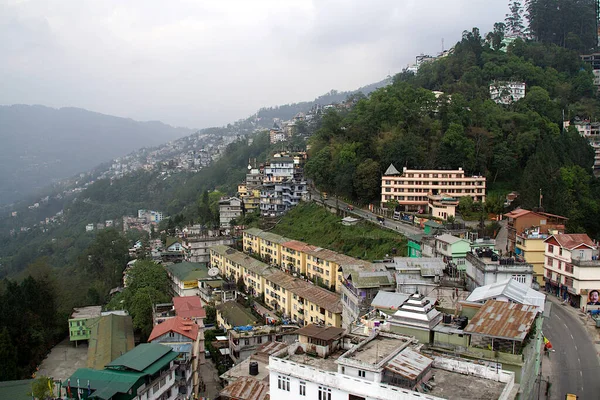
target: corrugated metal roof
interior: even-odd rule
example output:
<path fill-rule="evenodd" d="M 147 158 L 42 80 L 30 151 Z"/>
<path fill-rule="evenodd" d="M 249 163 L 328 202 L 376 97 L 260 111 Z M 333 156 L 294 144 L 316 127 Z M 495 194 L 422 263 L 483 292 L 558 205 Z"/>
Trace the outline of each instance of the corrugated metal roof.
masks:
<path fill-rule="evenodd" d="M 157 338 L 170 332 L 175 332 L 180 334 L 188 338 L 193 341 L 197 340 L 199 328 L 194 322 L 190 320 L 186 320 L 178 316 L 175 317 L 167 319 L 167 320 L 155 326 L 154 327 L 148 339 L 148 342 L 151 342 Z"/>
<path fill-rule="evenodd" d="M 0 383 L 0 398 L 4 399 L 19 400 L 31 400 L 31 390 L 34 379 L 27 379 L 29 380 L 5 381 Z"/>
<path fill-rule="evenodd" d="M 491 299 L 496 299 L 503 296 L 517 303 L 528 305 L 533 305 L 539 307 L 542 313 L 544 310 L 546 296 L 543 294 L 509 277 L 509 279 L 489 285 L 478 287 L 467 297 L 466 301 L 481 302 Z"/>
<path fill-rule="evenodd" d="M 338 339 L 344 334 L 344 329 L 328 326 L 330 327 L 325 327 L 311 324 L 297 330 L 295 333 L 300 336 L 300 335 L 314 338 L 327 341 L 332 340 Z"/>
<path fill-rule="evenodd" d="M 462 241 L 469 242 L 468 240 L 464 239 L 448 234 L 443 234 L 441 235 L 436 237 L 436 240 L 440 241 L 445 243 L 452 244 Z"/>
<path fill-rule="evenodd" d="M 375 308 L 393 309 L 397 309 L 408 299 L 409 295 L 404 294 L 400 293 L 392 292 L 379 291 L 373 300 L 371 305 Z"/>
<path fill-rule="evenodd" d="M 255 325 L 259 320 L 252 314 L 250 310 L 245 308 L 241 305 L 235 301 L 229 301 L 224 303 L 217 305 L 216 310 L 220 313 L 222 317 L 226 322 L 234 327 L 240 326 Z"/>
<path fill-rule="evenodd" d="M 159 344 L 149 343 L 141 344 L 130 351 L 124 354 L 107 365 L 107 367 L 111 367 L 115 368 L 122 367 L 135 371 L 142 372 L 168 353 L 173 351 L 170 347 Z"/>
<path fill-rule="evenodd" d="M 70 380 L 71 393 L 76 393 L 78 387 L 87 391 L 87 384 L 89 380 L 92 397 L 102 399 L 111 399 L 115 394 L 120 393 L 126 394 L 136 383 L 146 375 L 145 373 L 129 371 L 112 370 L 108 369 L 101 370 L 97 370 L 86 368 L 79 368 L 69 378 L 64 380 L 62 384 L 63 388 L 67 388 Z M 79 386 L 76 384 L 79 380 Z"/>
<path fill-rule="evenodd" d="M 182 296 L 180 297 L 174 297 L 173 302 L 174 308 L 177 315 L 183 318 L 205 318 L 206 313 L 198 296 Z"/>
<path fill-rule="evenodd" d="M 164 266 L 172 275 L 176 277 L 182 281 L 188 281 L 207 278 L 208 276 L 208 270 L 207 263 L 202 263 L 183 262 Z"/>
<path fill-rule="evenodd" d="M 390 165 L 384 174 L 384 176 L 389 175 L 400 175 L 400 173 L 393 164 L 390 164 Z"/>
<path fill-rule="evenodd" d="M 536 317 L 538 310 L 537 306 L 528 305 L 524 305 L 493 300 L 488 300 L 485 304 L 470 321 L 464 331 L 467 333 L 519 341 L 523 341 L 530 329 Z"/>
<path fill-rule="evenodd" d="M 442 275 L 446 265 L 441 257 L 432 258 L 426 257 L 415 258 L 407 257 L 394 257 L 394 266 L 397 271 L 401 271 L 407 269 L 419 269 L 421 276 L 429 276 Z"/>
<path fill-rule="evenodd" d="M 386 364 L 384 368 L 396 374 L 398 374 L 411 380 L 416 380 L 426 369 L 430 367 L 433 362 L 433 360 L 423 355 L 408 348 L 402 350 L 402 351 Z"/>
<path fill-rule="evenodd" d="M 243 400 L 270 400 L 269 389 L 269 383 L 249 377 L 241 377 L 235 382 L 227 386 L 220 392 L 220 396 L 228 398 Z"/>
<path fill-rule="evenodd" d="M 391 273 L 387 271 L 376 271 L 372 272 L 366 271 L 356 271 L 349 274 L 349 278 L 352 282 L 352 286 L 356 288 L 368 288 L 379 287 L 383 285 L 393 285 L 395 281 Z"/>
<path fill-rule="evenodd" d="M 100 370 L 106 365 L 134 348 L 134 336 L 132 320 L 131 316 L 122 316 L 111 314 L 99 318 L 97 322 L 91 325 L 91 335 L 88 346 L 87 367 Z"/>

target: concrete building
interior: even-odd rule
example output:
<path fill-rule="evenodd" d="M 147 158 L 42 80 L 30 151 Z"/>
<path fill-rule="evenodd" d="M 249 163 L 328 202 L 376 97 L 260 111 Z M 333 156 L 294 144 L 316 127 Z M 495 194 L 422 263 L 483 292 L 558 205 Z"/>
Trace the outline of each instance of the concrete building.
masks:
<path fill-rule="evenodd" d="M 490 97 L 493 101 L 499 104 L 507 105 L 517 101 L 525 97 L 526 91 L 526 86 L 525 82 L 511 81 L 496 81 L 491 83 L 489 87 Z"/>
<path fill-rule="evenodd" d="M 478 287 L 492 284 L 504 281 L 508 279 L 514 279 L 519 282 L 524 284 L 528 287 L 532 287 L 534 281 L 533 276 L 533 265 L 513 258 L 500 257 L 491 250 L 484 251 L 480 251 L 473 253 L 468 253 L 466 257 L 466 279 L 467 289 L 471 291 Z"/>
<path fill-rule="evenodd" d="M 212 246 L 219 245 L 233 245 L 234 241 L 233 237 L 230 235 L 221 235 L 219 231 L 210 231 L 205 234 L 190 236 L 185 239 L 188 250 L 188 255 L 186 261 L 197 263 L 208 263 L 210 260 L 210 255 L 209 250 Z"/>
<path fill-rule="evenodd" d="M 244 327 L 231 329 L 227 331 L 229 343 L 230 356 L 235 364 L 238 364 L 249 357 L 253 354 L 257 353 L 259 348 L 264 344 L 270 342 L 279 342 L 289 344 L 293 343 L 298 337 L 296 333 L 298 327 L 293 325 L 264 325 L 260 326 Z"/>
<path fill-rule="evenodd" d="M 385 269 L 377 271 L 350 270 L 348 269 L 344 271 L 344 277 L 341 294 L 342 304 L 343 308 L 342 313 L 342 326 L 346 327 L 358 321 L 359 317 L 369 311 L 372 301 L 380 290 L 393 292 L 396 288 L 396 284 L 394 278 L 393 273 Z"/>
<path fill-rule="evenodd" d="M 102 306 L 87 306 L 89 307 L 74 308 L 71 318 L 68 320 L 69 328 L 69 337 L 70 341 L 89 340 L 91 336 L 91 325 L 96 322 L 102 316 Z"/>
<path fill-rule="evenodd" d="M 486 178 L 482 176 L 466 176 L 462 168 L 455 170 L 415 170 L 404 167 L 401 173 L 391 164 L 382 177 L 381 203 L 385 204 L 389 201 L 396 201 L 402 211 L 425 212 L 429 209 L 429 195 L 445 195 L 458 199 L 464 196 L 470 196 L 474 201 L 485 202 L 486 190 Z"/>
<path fill-rule="evenodd" d="M 219 212 L 220 228 L 231 228 L 231 221 L 239 217 L 243 214 L 243 204 L 242 200 L 236 197 L 232 197 L 228 198 L 222 198 L 219 202 Z"/>
<path fill-rule="evenodd" d="M 198 281 L 209 277 L 207 263 L 202 263 L 183 262 L 179 263 L 166 265 L 165 268 L 171 281 L 172 294 L 178 296 L 198 296 L 199 292 Z"/>
<path fill-rule="evenodd" d="M 573 126 L 578 130 L 579 134 L 587 139 L 594 150 L 595 154 L 593 169 L 595 177 L 600 175 L 600 122 L 592 122 L 589 120 L 574 120 Z M 594 69 L 595 78 L 594 81 L 596 86 L 600 88 L 600 69 Z M 570 126 L 570 121 L 564 121 L 563 126 L 566 127 Z"/>
<path fill-rule="evenodd" d="M 260 202 L 259 206 L 261 214 L 267 216 L 278 216 L 283 214 L 296 205 L 302 200 L 307 198 L 308 194 L 308 189 L 300 163 L 300 159 L 276 154 L 264 168 L 264 172 L 262 184 L 260 191 Z"/>
<path fill-rule="evenodd" d="M 478 368 L 473 364 L 441 358 L 435 358 L 422 354 L 416 341 L 409 337 L 385 333 L 378 333 L 367 338 L 353 336 L 313 326 L 308 326 L 299 332 L 299 342 L 270 356 L 269 361 L 269 376 L 271 397 L 303 400 L 307 398 L 326 400 L 350 399 L 355 400 L 417 400 L 421 399 L 434 400 L 445 398 L 447 394 L 455 398 L 466 398 L 475 381 L 480 388 L 481 399 L 507 399 L 514 385 L 514 373 Z M 435 386 L 428 383 L 435 374 Z M 467 370 L 471 371 L 472 376 L 463 375 Z M 428 390 L 426 394 L 416 391 Z"/>
<path fill-rule="evenodd" d="M 566 222 L 568 218 L 538 211 L 536 212 L 519 208 L 503 215 L 507 218 L 507 251 L 509 255 L 521 255 L 525 246 L 521 245 L 521 250 L 517 250 L 517 236 L 522 234 L 526 231 L 533 232 L 535 227 L 539 227 L 540 235 L 552 231 L 564 232 Z M 530 254 L 530 257 L 536 264 L 539 263 L 539 251 L 536 249 L 540 246 L 528 242 L 537 250 L 534 250 L 534 254 Z M 538 270 L 538 273 L 543 272 Z"/>
<path fill-rule="evenodd" d="M 600 258 L 597 245 L 585 234 L 557 234 L 545 239 L 546 249 L 545 253 L 544 278 L 546 282 L 546 289 L 568 301 L 576 307 L 583 307 L 588 304 L 590 291 L 600 289 Z"/>

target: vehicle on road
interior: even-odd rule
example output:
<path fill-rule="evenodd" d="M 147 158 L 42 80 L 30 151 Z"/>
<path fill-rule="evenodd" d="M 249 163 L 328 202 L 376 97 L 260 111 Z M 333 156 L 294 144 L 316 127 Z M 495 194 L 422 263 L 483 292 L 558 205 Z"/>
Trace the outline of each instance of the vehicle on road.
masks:
<path fill-rule="evenodd" d="M 327 200 L 328 198 L 328 194 L 326 192 L 322 192 L 322 198 L 323 200 Z"/>
<path fill-rule="evenodd" d="M 348 211 L 353 211 L 354 209 L 355 208 L 351 205 L 348 205 L 347 208 Z"/>
<path fill-rule="evenodd" d="M 578 396 L 574 394 L 566 394 L 565 396 L 565 400 L 577 400 L 578 398 Z"/>

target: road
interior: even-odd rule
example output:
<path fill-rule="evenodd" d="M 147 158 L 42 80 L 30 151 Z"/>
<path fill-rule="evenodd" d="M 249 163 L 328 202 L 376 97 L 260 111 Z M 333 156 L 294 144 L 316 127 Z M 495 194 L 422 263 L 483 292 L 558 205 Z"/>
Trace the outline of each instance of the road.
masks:
<path fill-rule="evenodd" d="M 550 353 L 549 357 L 543 356 L 543 374 L 551 383 L 549 400 L 563 400 L 566 393 L 570 393 L 578 395 L 580 399 L 600 399 L 600 366 L 595 345 L 579 319 L 578 311 L 562 305 L 554 298 L 550 318 L 545 319 L 543 327 L 544 334 L 551 342 L 555 351 Z"/>

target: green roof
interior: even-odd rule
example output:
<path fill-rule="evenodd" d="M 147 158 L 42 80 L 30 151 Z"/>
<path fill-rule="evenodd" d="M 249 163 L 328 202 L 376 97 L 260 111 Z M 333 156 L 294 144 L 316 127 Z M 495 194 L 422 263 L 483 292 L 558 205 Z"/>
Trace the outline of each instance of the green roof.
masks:
<path fill-rule="evenodd" d="M 234 327 L 240 326 L 253 325 L 257 323 L 258 319 L 253 315 L 249 309 L 245 308 L 235 301 L 229 301 L 224 303 L 217 306 L 217 311 L 220 312 L 223 318 L 226 322 Z"/>
<path fill-rule="evenodd" d="M 167 248 L 171 246 L 173 244 L 178 242 L 178 243 L 182 244 L 184 243 L 182 239 L 174 237 L 169 237 L 166 239 L 166 243 L 165 248 Z"/>
<path fill-rule="evenodd" d="M 249 228 L 244 231 L 254 236 L 256 236 L 262 239 L 270 241 L 275 243 L 280 244 L 290 241 L 291 239 L 282 236 L 269 232 L 264 231 L 257 228 Z"/>
<path fill-rule="evenodd" d="M 132 350 L 124 354 L 107 365 L 106 368 L 119 369 L 126 369 L 141 372 L 146 372 L 145 370 L 163 358 L 168 353 L 173 351 L 170 347 L 155 343 L 146 343 L 139 345 Z"/>
<path fill-rule="evenodd" d="M 204 279 L 208 277 L 208 268 L 206 263 L 181 262 L 165 266 L 168 272 L 177 278 L 181 281 L 189 281 L 201 279 Z"/>
<path fill-rule="evenodd" d="M 103 369 L 107 364 L 133 349 L 135 345 L 132 318 L 129 316 L 111 314 L 102 317 L 95 323 L 91 327 L 91 335 L 88 346 L 87 367 L 95 369 Z"/>
<path fill-rule="evenodd" d="M 109 399 L 118 393 L 126 393 L 141 379 L 146 375 L 145 373 L 129 371 L 122 371 L 106 369 L 102 370 L 97 370 L 86 368 L 81 368 L 76 370 L 70 378 L 70 385 L 72 389 L 72 393 L 76 393 L 76 388 L 80 387 L 87 390 L 87 383 L 90 382 L 90 387 L 92 391 L 90 398 Z M 68 380 L 65 380 L 62 384 L 65 389 L 68 385 Z M 87 393 L 84 389 L 86 395 Z"/>
<path fill-rule="evenodd" d="M 439 228 L 443 227 L 443 225 L 438 223 L 430 220 L 426 222 L 425 221 L 424 226 L 427 226 L 435 228 Z"/>
<path fill-rule="evenodd" d="M 21 380 L 0 382 L 0 399 L 23 400 L 30 400 L 31 398 L 32 384 L 35 379 L 30 379 L 26 380 Z"/>

